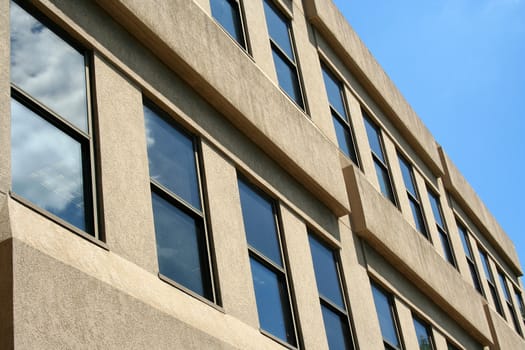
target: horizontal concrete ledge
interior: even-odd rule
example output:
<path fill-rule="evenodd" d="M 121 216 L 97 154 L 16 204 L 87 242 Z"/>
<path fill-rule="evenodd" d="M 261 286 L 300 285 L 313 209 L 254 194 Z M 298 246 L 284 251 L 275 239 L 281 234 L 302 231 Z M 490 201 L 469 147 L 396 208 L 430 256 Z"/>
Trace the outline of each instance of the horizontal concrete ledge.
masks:
<path fill-rule="evenodd" d="M 250 57 L 237 46 L 199 6 L 189 0 L 159 0 L 153 1 L 131 0 L 97 0 L 98 4 L 121 25 L 171 69 L 178 74 L 202 96 L 295 178 L 338 216 L 348 215 L 349 209 L 342 173 L 333 169 L 340 169 L 337 147 L 326 138 L 309 119 L 257 66 Z"/>
<path fill-rule="evenodd" d="M 523 275 L 518 255 L 514 244 L 480 198 L 472 187 L 460 172 L 452 161 L 440 146 L 439 150 L 445 170 L 444 183 L 445 187 L 469 217 L 476 225 L 509 265 L 513 268 L 515 273 L 519 276 Z"/>
<path fill-rule="evenodd" d="M 320 0 L 304 0 L 305 12 L 307 18 L 322 35 L 344 62 L 348 64 L 350 70 L 382 108 L 386 115 L 390 117 L 400 132 L 436 175 L 442 174 L 443 170 L 434 138 L 430 132 L 370 52 L 332 1 Z"/>
<path fill-rule="evenodd" d="M 345 179 L 348 183 L 350 202 L 352 209 L 351 219 L 354 231 L 365 240 L 393 266 L 410 280 L 425 294 L 460 324 L 476 339 L 483 343 L 492 343 L 492 337 L 483 309 L 484 301 L 471 285 L 466 282 L 457 271 L 440 256 L 432 245 L 406 221 L 397 209 L 377 191 L 373 187 L 357 168 L 351 166 L 344 169 Z"/>
<path fill-rule="evenodd" d="M 498 349 L 525 349 L 525 340 L 518 335 L 509 323 L 508 323 L 494 310 L 487 304 L 485 306 L 485 310 L 487 317 L 490 321 L 491 330 L 493 334 L 494 341 Z"/>

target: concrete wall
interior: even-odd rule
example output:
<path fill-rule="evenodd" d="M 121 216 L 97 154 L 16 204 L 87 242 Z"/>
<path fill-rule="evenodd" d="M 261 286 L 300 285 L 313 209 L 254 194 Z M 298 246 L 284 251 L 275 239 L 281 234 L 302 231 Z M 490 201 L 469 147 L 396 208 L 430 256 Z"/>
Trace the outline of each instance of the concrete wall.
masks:
<path fill-rule="evenodd" d="M 498 349 L 525 349 L 525 340 L 517 334 L 501 316 L 497 312 L 487 305 L 485 307 L 485 311 L 489 320 L 495 343 Z"/>
<path fill-rule="evenodd" d="M 482 299 L 471 286 L 466 283 L 453 267 L 440 256 L 430 242 L 421 236 L 402 216 L 396 208 L 370 185 L 358 169 L 351 167 L 345 169 L 345 175 L 354 190 L 349 196 L 353 210 L 351 216 L 354 231 L 361 236 L 375 249 L 417 286 L 424 293 L 449 313 L 452 318 L 464 325 L 474 336 L 489 342 L 491 337 L 486 319 L 483 314 L 483 303 Z"/>

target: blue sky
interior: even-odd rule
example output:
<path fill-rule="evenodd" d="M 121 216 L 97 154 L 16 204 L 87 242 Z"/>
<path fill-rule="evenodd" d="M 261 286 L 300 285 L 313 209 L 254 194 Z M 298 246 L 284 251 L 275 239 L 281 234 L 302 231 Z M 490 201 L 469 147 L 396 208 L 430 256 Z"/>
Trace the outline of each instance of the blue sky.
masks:
<path fill-rule="evenodd" d="M 514 242 L 523 265 L 525 261 L 525 234 L 522 229 L 525 212 L 525 108 L 525 0 L 443 0 L 433 1 L 411 0 L 333 0 L 388 74 L 458 167 Z"/>

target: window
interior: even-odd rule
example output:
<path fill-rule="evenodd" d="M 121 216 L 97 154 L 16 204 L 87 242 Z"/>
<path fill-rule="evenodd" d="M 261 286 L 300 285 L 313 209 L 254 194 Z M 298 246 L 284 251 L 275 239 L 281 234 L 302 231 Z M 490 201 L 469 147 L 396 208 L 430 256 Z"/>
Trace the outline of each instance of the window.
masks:
<path fill-rule="evenodd" d="M 342 84 L 328 69 L 323 63 L 322 66 L 322 72 L 329 103 L 331 115 L 336 133 L 338 144 L 340 149 L 344 153 L 357 165 L 358 163 L 355 145 L 351 126 L 345 106 L 344 92 Z"/>
<path fill-rule="evenodd" d="M 428 234 L 422 210 L 419 194 L 417 190 L 416 184 L 412 167 L 410 164 L 405 158 L 398 154 L 399 162 L 408 198 L 416 228 L 420 233 L 428 239 Z"/>
<path fill-rule="evenodd" d="M 402 349 L 399 333 L 394 302 L 392 297 L 375 284 L 371 283 L 372 291 L 376 310 L 384 343 L 385 350 L 398 350 Z"/>
<path fill-rule="evenodd" d="M 160 277 L 186 291 L 190 291 L 211 301 L 215 301 L 214 285 L 211 272 L 211 265 L 204 207 L 200 180 L 199 158 L 194 138 L 179 128 L 163 113 L 152 106 L 144 105 L 144 112 L 147 137 L 147 147 L 157 250 Z"/>
<path fill-rule="evenodd" d="M 479 250 L 480 257 L 481 259 L 485 274 L 486 279 L 489 286 L 490 293 L 495 307 L 498 313 L 503 317 L 505 317 L 502 308 L 500 300 L 497 291 L 494 278 L 489 262 L 488 257 L 486 252 Z"/>
<path fill-rule="evenodd" d="M 12 0 L 10 4 L 11 82 L 11 123 L 12 190 L 16 198 L 81 235 L 101 239 L 96 222 L 96 187 L 94 175 L 94 141 L 91 112 L 89 81 L 89 60 L 85 51 L 78 48 L 62 35 L 60 36 L 46 24 L 46 19 L 37 14 L 32 15 Z"/>
<path fill-rule="evenodd" d="M 369 143 L 370 146 L 378 180 L 380 187 L 381 193 L 396 206 L 396 202 L 388 166 L 386 158 L 384 154 L 383 145 L 380 129 L 368 116 L 364 110 L 363 113 L 366 130 Z"/>
<path fill-rule="evenodd" d="M 467 229 L 465 227 L 458 223 L 457 227 L 459 232 L 463 247 L 465 255 L 469 268 L 474 287 L 479 293 L 483 295 L 482 284 L 481 286 L 480 280 L 479 273 L 477 268 L 469 241 Z"/>
<path fill-rule="evenodd" d="M 245 37 L 241 12 L 241 7 L 240 0 L 211 0 L 210 2 L 212 15 L 230 35 L 242 48 L 246 50 L 247 46 Z"/>
<path fill-rule="evenodd" d="M 350 330 L 349 321 L 345 300 L 341 286 L 341 278 L 338 260 L 333 250 L 329 248 L 310 233 L 309 236 L 310 247 L 315 271 L 316 281 L 320 299 L 322 313 L 328 342 L 330 350 L 341 349 L 354 349 Z"/>
<path fill-rule="evenodd" d="M 525 326 L 525 306 L 521 293 L 518 289 L 515 288 L 514 290 L 516 298 L 516 301 L 518 305 L 520 315 L 524 326 Z"/>
<path fill-rule="evenodd" d="M 521 335 L 521 329 L 519 325 L 518 316 L 515 309 L 507 282 L 503 272 L 498 270 L 498 274 L 501 286 L 502 289 L 504 294 L 505 300 L 509 314 L 510 314 L 512 319 L 513 325 L 517 333 Z"/>
<path fill-rule="evenodd" d="M 458 350 L 460 349 L 448 341 L 447 342 L 447 350 Z"/>
<path fill-rule="evenodd" d="M 305 109 L 302 89 L 298 74 L 298 69 L 292 37 L 292 32 L 290 22 L 276 7 L 271 0 L 264 0 L 264 9 L 268 31 L 269 32 L 271 49 L 278 80 L 280 86 L 283 90 L 301 109 Z"/>
<path fill-rule="evenodd" d="M 295 332 L 293 314 L 290 302 L 290 297 L 287 280 L 285 261 L 283 260 L 278 221 L 275 203 L 243 180 L 239 179 L 238 183 L 245 231 L 249 248 L 249 256 L 260 325 L 263 331 L 293 346 L 297 346 L 297 336 Z"/>
<path fill-rule="evenodd" d="M 413 317 L 414 327 L 415 327 L 416 335 L 419 347 L 420 350 L 431 350 L 435 349 L 432 335 L 431 331 L 430 326 L 425 323 L 417 317 Z"/>
<path fill-rule="evenodd" d="M 455 259 L 448 234 L 443 215 L 442 208 L 439 201 L 439 197 L 434 193 L 430 190 L 428 190 L 428 194 L 437 228 L 441 243 L 446 259 L 452 266 L 456 267 Z"/>

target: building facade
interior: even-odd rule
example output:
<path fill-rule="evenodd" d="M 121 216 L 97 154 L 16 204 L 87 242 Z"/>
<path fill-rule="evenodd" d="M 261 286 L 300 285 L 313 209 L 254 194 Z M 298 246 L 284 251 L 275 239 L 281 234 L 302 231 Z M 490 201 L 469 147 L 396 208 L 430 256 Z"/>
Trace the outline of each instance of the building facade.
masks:
<path fill-rule="evenodd" d="M 330 0 L 0 0 L 0 323 L 0 349 L 434 349 L 525 349 L 525 311 L 521 281 L 522 271 L 514 245 Z"/>

